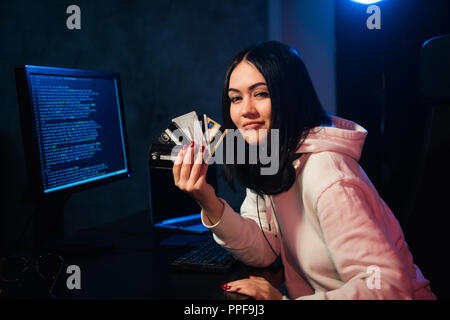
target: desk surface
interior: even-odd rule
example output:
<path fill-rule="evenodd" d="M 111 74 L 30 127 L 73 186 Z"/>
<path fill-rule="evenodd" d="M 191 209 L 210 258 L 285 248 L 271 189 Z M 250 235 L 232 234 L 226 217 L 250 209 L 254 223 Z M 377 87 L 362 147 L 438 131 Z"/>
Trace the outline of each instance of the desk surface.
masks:
<path fill-rule="evenodd" d="M 128 250 L 120 252 L 120 250 L 97 257 L 80 259 L 76 258 L 66 259 L 67 265 L 76 264 L 81 268 L 81 290 L 68 290 L 63 280 L 67 277 L 63 274 L 55 291 L 56 298 L 64 299 L 225 299 L 226 297 L 220 285 L 227 282 L 248 276 L 250 269 L 243 265 L 238 266 L 232 272 L 225 274 L 218 274 L 170 270 L 168 266 L 172 260 L 185 251 L 180 248 L 156 248 L 151 250 Z"/>
<path fill-rule="evenodd" d="M 199 272 L 170 270 L 169 266 L 171 261 L 193 248 L 189 246 L 161 246 L 160 241 L 171 235 L 164 232 L 157 232 L 152 229 L 147 216 L 142 213 L 105 226 L 98 228 L 84 230 L 75 235 L 75 239 L 94 243 L 98 241 L 114 243 L 114 248 L 99 254 L 89 256 L 81 254 L 73 255 L 61 254 L 64 259 L 64 266 L 53 291 L 55 299 L 157 299 L 184 300 L 211 299 L 215 300 L 232 299 L 242 299 L 247 297 L 239 295 L 231 295 L 223 291 L 220 286 L 225 283 L 253 275 L 263 276 L 270 281 L 274 274 L 267 269 L 257 269 L 246 266 L 241 263 L 228 273 L 223 274 Z M 66 272 L 69 265 L 78 265 L 81 272 L 81 289 L 67 289 L 66 281 L 70 275 Z"/>

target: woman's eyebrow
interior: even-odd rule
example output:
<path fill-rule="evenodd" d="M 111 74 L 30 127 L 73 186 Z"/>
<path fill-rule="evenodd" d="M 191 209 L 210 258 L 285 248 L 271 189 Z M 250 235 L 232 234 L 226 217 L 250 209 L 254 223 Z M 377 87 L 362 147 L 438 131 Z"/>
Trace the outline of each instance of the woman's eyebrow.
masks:
<path fill-rule="evenodd" d="M 266 83 L 264 82 L 260 82 L 256 83 L 250 86 L 248 89 L 251 91 L 257 87 L 261 85 L 266 85 Z M 233 88 L 229 88 L 228 91 L 240 92 L 240 90 Z"/>

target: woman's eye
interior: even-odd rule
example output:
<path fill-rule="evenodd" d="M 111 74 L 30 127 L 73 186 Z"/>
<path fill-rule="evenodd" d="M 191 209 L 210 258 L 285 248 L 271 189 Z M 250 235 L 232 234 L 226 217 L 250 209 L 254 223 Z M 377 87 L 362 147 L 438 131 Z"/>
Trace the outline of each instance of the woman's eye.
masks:
<path fill-rule="evenodd" d="M 268 92 L 259 92 L 254 95 L 256 96 L 263 97 L 267 97 L 269 96 Z"/>
<path fill-rule="evenodd" d="M 234 103 L 238 102 L 241 98 L 239 97 L 231 97 L 230 100 L 233 104 Z"/>

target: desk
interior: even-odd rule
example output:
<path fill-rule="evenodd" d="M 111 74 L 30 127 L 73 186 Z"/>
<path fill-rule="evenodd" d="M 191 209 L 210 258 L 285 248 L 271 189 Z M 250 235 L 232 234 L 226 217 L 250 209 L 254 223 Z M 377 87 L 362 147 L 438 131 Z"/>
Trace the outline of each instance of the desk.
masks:
<path fill-rule="evenodd" d="M 253 275 L 263 276 L 270 281 L 275 277 L 268 269 L 259 269 L 251 268 L 240 263 L 230 273 L 222 274 L 170 270 L 169 263 L 193 247 L 161 246 L 160 241 L 170 235 L 164 232 L 157 232 L 151 229 L 145 213 L 142 213 L 105 226 L 91 229 L 82 230 L 75 235 L 75 239 L 94 243 L 98 241 L 112 241 L 116 247 L 97 255 L 69 255 L 61 253 L 64 259 L 64 266 L 53 291 L 57 299 L 67 300 L 82 299 L 117 299 L 126 300 L 130 299 L 183 300 L 211 299 L 216 300 L 247 298 L 241 295 L 231 295 L 223 291 L 220 286 L 225 283 Z M 66 271 L 68 265 L 78 265 L 81 272 L 81 289 L 68 289 L 66 283 L 69 276 Z"/>

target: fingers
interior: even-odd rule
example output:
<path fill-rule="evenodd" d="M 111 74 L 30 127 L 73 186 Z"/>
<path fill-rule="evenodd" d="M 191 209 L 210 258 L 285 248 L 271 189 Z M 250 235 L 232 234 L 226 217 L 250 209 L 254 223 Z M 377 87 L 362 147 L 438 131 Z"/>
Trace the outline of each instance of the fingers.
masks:
<path fill-rule="evenodd" d="M 203 161 L 205 149 L 204 145 L 199 149 L 195 158 L 195 162 L 194 160 L 195 146 L 193 141 L 189 146 L 185 144 L 178 154 L 172 169 L 173 173 L 174 181 L 175 185 L 183 189 L 186 187 L 190 188 L 193 187 L 201 181 L 206 179 L 206 174 L 208 169 L 208 165 Z"/>
<path fill-rule="evenodd" d="M 209 165 L 207 163 L 203 162 L 202 167 L 201 165 L 200 177 L 204 178 L 205 179 L 206 179 L 206 175 L 208 170 Z"/>
<path fill-rule="evenodd" d="M 203 161 L 203 157 L 205 148 L 203 145 L 198 151 L 193 165 L 192 168 L 190 176 L 190 181 L 191 179 L 192 184 L 195 184 L 201 175 L 203 166 L 202 167 Z"/>
<path fill-rule="evenodd" d="M 181 150 L 180 150 L 174 163 L 172 171 L 174 179 L 174 184 L 177 185 L 178 185 L 180 177 L 180 174 L 181 168 L 186 150 L 187 149 L 187 145 L 184 145 Z"/>
<path fill-rule="evenodd" d="M 248 283 L 259 284 L 268 283 L 268 282 L 265 278 L 261 277 L 250 276 L 249 278 L 242 279 L 227 283 L 226 285 L 230 287 L 231 289 L 235 289 L 240 285 L 247 285 Z"/>
<path fill-rule="evenodd" d="M 257 299 L 257 290 L 255 284 L 249 279 L 243 279 L 235 281 L 222 285 L 222 289 L 228 292 L 237 292 L 241 294 L 247 295 L 254 298 L 255 299 Z"/>
<path fill-rule="evenodd" d="M 188 147 L 186 151 L 183 159 L 183 163 L 181 167 L 180 178 L 180 180 L 186 182 L 189 178 L 193 161 L 194 147 L 194 142 L 191 142 L 190 146 Z"/>
<path fill-rule="evenodd" d="M 236 292 L 247 295 L 254 298 L 256 300 L 260 300 L 264 299 L 269 300 L 275 300 L 282 299 L 281 293 L 269 283 L 265 278 L 251 276 L 247 279 L 243 279 L 235 281 L 222 285 L 222 289 L 228 292 Z"/>

